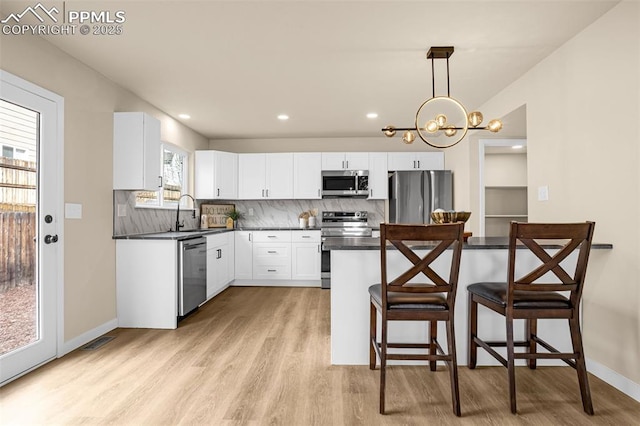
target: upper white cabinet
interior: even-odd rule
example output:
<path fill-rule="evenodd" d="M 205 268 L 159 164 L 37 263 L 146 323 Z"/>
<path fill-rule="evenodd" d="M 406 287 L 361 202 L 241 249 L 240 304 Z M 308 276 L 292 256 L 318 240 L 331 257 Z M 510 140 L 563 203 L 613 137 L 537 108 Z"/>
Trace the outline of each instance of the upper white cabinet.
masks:
<path fill-rule="evenodd" d="M 293 199 L 293 153 L 283 153 L 255 154 L 251 154 L 239 154 L 238 160 L 239 180 L 238 199 Z"/>
<path fill-rule="evenodd" d="M 388 171 L 423 170 L 444 170 L 444 152 L 388 152 Z"/>
<path fill-rule="evenodd" d="M 236 199 L 238 195 L 238 154 L 220 151 L 204 150 L 195 152 L 195 197 L 198 199 Z"/>
<path fill-rule="evenodd" d="M 369 154 L 369 177 L 368 181 L 369 189 L 369 194 L 368 199 L 375 199 L 384 200 L 388 198 L 388 179 L 387 152 L 373 152 Z"/>
<path fill-rule="evenodd" d="M 369 164 L 369 153 L 365 152 L 354 152 L 340 153 L 334 152 L 332 153 L 322 153 L 322 170 L 368 170 Z"/>
<path fill-rule="evenodd" d="M 160 126 L 160 121 L 143 112 L 116 112 L 114 117 L 113 164 L 113 189 L 120 190 L 145 190 L 154 191 L 159 190 L 162 186 Z"/>
<path fill-rule="evenodd" d="M 321 174 L 321 153 L 293 153 L 294 166 L 293 175 L 293 199 L 321 199 L 321 194 L 322 181 Z"/>

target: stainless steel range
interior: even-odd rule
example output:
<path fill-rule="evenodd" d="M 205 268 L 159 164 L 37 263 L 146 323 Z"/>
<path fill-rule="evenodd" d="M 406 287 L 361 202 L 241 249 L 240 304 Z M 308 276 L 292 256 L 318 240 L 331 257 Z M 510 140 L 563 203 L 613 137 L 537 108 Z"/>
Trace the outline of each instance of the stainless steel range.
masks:
<path fill-rule="evenodd" d="M 368 225 L 368 211 L 325 211 L 322 213 L 321 230 L 321 235 L 323 243 L 330 239 L 336 239 L 367 237 L 372 237 L 372 228 Z M 324 249 L 324 243 L 323 245 L 321 263 L 321 288 L 325 289 L 329 289 L 331 285 L 331 268 L 330 251 Z"/>

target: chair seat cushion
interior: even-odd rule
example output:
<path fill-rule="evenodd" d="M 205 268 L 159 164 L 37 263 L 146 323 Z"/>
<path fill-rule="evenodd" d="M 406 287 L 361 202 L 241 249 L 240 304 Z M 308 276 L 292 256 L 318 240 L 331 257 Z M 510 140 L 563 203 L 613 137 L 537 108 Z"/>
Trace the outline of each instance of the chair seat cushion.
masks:
<path fill-rule="evenodd" d="M 448 309 L 447 303 L 445 298 L 442 294 L 432 293 L 416 293 L 394 292 L 387 292 L 387 298 L 388 308 L 392 310 L 418 310 L 443 311 Z M 369 287 L 369 292 L 372 299 L 382 306 L 382 301 L 381 284 L 376 284 Z"/>
<path fill-rule="evenodd" d="M 550 291 L 549 292 L 541 291 L 522 291 L 516 290 L 514 293 L 514 308 L 519 309 L 567 309 L 571 308 L 571 303 L 566 297 L 559 293 Z M 483 282 L 473 284 L 468 286 L 467 290 L 471 293 L 498 304 L 506 307 L 508 283 L 496 282 Z"/>

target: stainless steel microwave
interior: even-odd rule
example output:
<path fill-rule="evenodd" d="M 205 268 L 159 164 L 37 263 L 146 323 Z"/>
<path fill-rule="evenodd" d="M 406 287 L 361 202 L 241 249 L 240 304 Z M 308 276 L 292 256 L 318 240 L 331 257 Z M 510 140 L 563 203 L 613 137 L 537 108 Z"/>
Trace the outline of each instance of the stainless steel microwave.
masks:
<path fill-rule="evenodd" d="M 363 198 L 369 196 L 368 176 L 369 174 L 367 170 L 349 170 L 345 171 L 322 171 L 322 198 L 353 197 Z"/>

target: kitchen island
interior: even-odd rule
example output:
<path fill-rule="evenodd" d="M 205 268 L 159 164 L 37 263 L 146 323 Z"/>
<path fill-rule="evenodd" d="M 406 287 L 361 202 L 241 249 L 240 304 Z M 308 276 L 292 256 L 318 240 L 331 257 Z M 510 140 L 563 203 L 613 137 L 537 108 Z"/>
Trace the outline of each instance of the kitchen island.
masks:
<path fill-rule="evenodd" d="M 378 238 L 345 238 L 324 244 L 323 249 L 331 251 L 331 363 L 335 365 L 369 365 L 369 286 L 380 282 L 380 242 Z M 458 365 L 467 365 L 467 286 L 475 282 L 490 281 L 504 281 L 507 275 L 508 239 L 503 237 L 489 237 L 485 238 L 471 237 L 463 246 L 455 310 L 455 328 Z M 389 340 L 397 343 L 427 341 L 427 324 L 423 322 L 389 322 Z M 478 334 L 486 340 L 499 340 L 505 337 L 505 319 L 480 306 L 478 313 Z M 538 334 L 561 351 L 571 351 L 569 330 L 558 321 L 540 320 L 538 324 Z M 388 253 L 388 278 L 392 279 L 406 269 L 409 262 L 395 248 Z M 586 285 L 589 286 L 589 269 L 597 258 L 608 254 L 611 244 L 592 244 L 590 265 L 587 271 Z M 516 276 L 520 268 L 526 269 L 538 264 L 537 258 L 529 252 L 518 260 Z M 495 359 L 480 349 L 478 353 L 478 365 L 499 365 Z M 442 268 L 448 269 L 448 261 L 434 262 L 433 268 L 444 277 L 449 276 Z M 516 320 L 515 333 L 516 339 L 523 339 L 524 324 Z M 438 330 L 439 340 L 444 347 L 446 343 L 444 324 L 440 323 Z M 560 360 L 539 360 L 540 365 L 564 365 Z M 577 256 L 575 252 L 564 261 L 575 263 Z M 450 256 L 450 249 L 440 257 Z M 417 253 L 424 257 L 426 249 Z M 554 247 L 545 247 L 550 252 L 554 251 Z"/>

